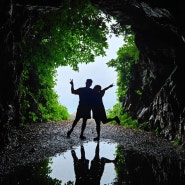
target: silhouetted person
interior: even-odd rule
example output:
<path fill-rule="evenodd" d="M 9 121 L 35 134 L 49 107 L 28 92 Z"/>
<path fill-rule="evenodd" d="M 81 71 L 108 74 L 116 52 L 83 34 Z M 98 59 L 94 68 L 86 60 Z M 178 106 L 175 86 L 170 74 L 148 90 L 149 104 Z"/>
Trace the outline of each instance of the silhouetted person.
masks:
<path fill-rule="evenodd" d="M 75 120 L 73 121 L 72 128 L 67 132 L 67 136 L 70 137 L 70 135 L 72 132 L 74 128 L 80 119 L 83 118 L 83 121 L 81 131 L 80 137 L 81 139 L 85 139 L 85 137 L 83 135 L 84 131 L 86 127 L 86 123 L 87 119 L 90 119 L 91 117 L 92 100 L 92 96 L 93 90 L 90 88 L 92 84 L 92 80 L 91 79 L 87 79 L 86 82 L 86 86 L 78 89 L 74 90 L 74 87 L 73 80 L 70 81 L 71 87 L 71 93 L 77 95 L 79 95 L 79 104 L 78 106 Z"/>
<path fill-rule="evenodd" d="M 117 158 L 113 160 L 108 159 L 103 157 L 101 158 L 100 159 L 99 152 L 99 142 L 98 142 L 96 147 L 95 154 L 95 155 L 92 161 L 91 160 L 91 164 L 89 172 L 89 179 L 88 184 L 93 185 L 100 185 L 101 178 L 103 174 L 106 162 L 107 163 L 113 163 L 117 162 Z"/>
<path fill-rule="evenodd" d="M 71 151 L 71 156 L 72 154 L 74 164 L 74 168 L 76 179 L 75 185 L 100 185 L 100 181 L 104 171 L 105 165 L 107 163 L 116 163 L 118 158 L 117 157 L 113 160 L 108 159 L 103 157 L 100 159 L 99 154 L 99 143 L 98 141 L 95 151 L 95 155 L 91 163 L 90 170 L 89 167 L 89 159 L 88 161 L 85 157 L 85 151 L 83 146 L 81 144 L 81 159 L 78 159 L 74 150 Z"/>
<path fill-rule="evenodd" d="M 100 138 L 100 126 L 101 120 L 103 124 L 107 123 L 114 120 L 115 121 L 119 124 L 120 124 L 120 121 L 118 117 L 116 116 L 113 118 L 107 118 L 105 109 L 102 98 L 104 95 L 106 90 L 114 86 L 112 85 L 114 84 L 112 84 L 107 87 L 101 90 L 101 86 L 99 85 L 94 85 L 96 86 L 92 89 L 94 90 L 93 95 L 93 103 L 92 107 L 93 117 L 95 120 L 96 123 L 97 137 L 93 139 L 95 140 L 99 140 Z"/>
<path fill-rule="evenodd" d="M 74 150 L 71 151 L 71 156 L 72 154 L 74 164 L 74 168 L 76 179 L 75 185 L 87 185 L 89 173 L 89 159 L 88 161 L 85 157 L 85 151 L 83 146 L 81 144 L 81 159 L 78 159 Z"/>

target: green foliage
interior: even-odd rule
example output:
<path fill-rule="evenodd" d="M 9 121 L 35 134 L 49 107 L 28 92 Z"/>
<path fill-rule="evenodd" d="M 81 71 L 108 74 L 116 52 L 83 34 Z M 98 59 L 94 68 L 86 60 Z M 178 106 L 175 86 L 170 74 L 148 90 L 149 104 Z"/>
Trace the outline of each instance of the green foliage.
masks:
<path fill-rule="evenodd" d="M 117 181 L 120 182 L 118 181 L 124 177 L 120 177 L 124 174 L 124 170 L 126 163 L 124 153 L 120 146 L 118 146 L 116 150 L 116 156 L 118 159 L 118 161 L 115 166 L 115 170 L 117 175 Z"/>
<path fill-rule="evenodd" d="M 125 34 L 124 37 L 124 45 L 119 49 L 117 53 L 118 57 L 115 59 L 110 60 L 107 64 L 108 66 L 113 67 L 114 67 L 118 74 L 117 83 L 118 88 L 117 93 L 118 99 L 121 100 L 126 94 L 128 87 L 131 75 L 131 71 L 132 67 L 135 63 L 137 63 L 139 56 L 139 52 L 135 44 L 134 40 L 134 36 L 129 29 L 130 28 L 127 28 L 127 32 L 130 34 Z"/>
<path fill-rule="evenodd" d="M 47 69 L 47 64 L 46 66 L 42 66 L 43 67 L 42 71 L 41 69 L 35 70 L 35 68 L 24 69 L 22 77 L 21 92 L 21 111 L 22 115 L 21 117 L 22 123 L 28 122 L 47 121 L 53 120 L 57 121 L 64 120 L 68 119 L 69 115 L 67 108 L 63 106 L 58 103 L 58 96 L 53 90 L 53 89 L 55 82 L 53 81 L 53 77 L 54 71 L 53 73 L 52 67 L 49 71 L 49 65 Z M 24 75 L 25 73 L 30 74 L 26 77 Z M 37 67 L 41 68 L 41 66 Z"/>
<path fill-rule="evenodd" d="M 160 128 L 158 127 L 156 127 L 155 132 L 156 135 L 159 136 L 160 130 L 159 132 Z"/>
<path fill-rule="evenodd" d="M 116 156 L 117 156 L 119 160 L 118 159 L 118 163 L 123 164 L 121 165 L 125 164 L 125 157 L 123 153 L 123 151 L 122 151 L 120 146 L 117 146 L 116 152 Z"/>
<path fill-rule="evenodd" d="M 138 90 L 135 91 L 138 95 L 142 95 L 142 91 L 138 89 Z"/>
<path fill-rule="evenodd" d="M 175 139 L 173 143 L 174 146 L 177 146 L 181 144 L 181 143 L 180 139 Z"/>
<path fill-rule="evenodd" d="M 33 60 L 33 53 L 36 58 L 40 57 L 40 58 L 44 63 L 46 58 L 49 62 L 56 67 L 66 65 L 71 65 L 76 71 L 78 68 L 77 64 L 84 62 L 86 63 L 94 61 L 94 57 L 98 55 L 105 55 L 104 47 L 105 48 L 109 47 L 106 41 L 106 36 L 108 29 L 102 16 L 100 12 L 96 9 L 92 7 L 88 1 L 78 1 L 78 3 L 73 1 L 68 1 L 62 8 L 57 11 L 51 12 L 46 15 L 42 16 L 37 22 L 33 28 L 33 35 L 36 36 L 36 39 L 29 38 L 29 42 L 26 43 L 26 47 L 32 48 L 28 54 L 31 54 Z"/>
<path fill-rule="evenodd" d="M 139 124 L 138 128 L 142 130 L 145 130 L 148 126 L 149 122 L 144 122 L 141 124 Z"/>
<path fill-rule="evenodd" d="M 37 185 L 41 184 L 46 185 L 61 185 L 62 181 L 55 178 L 50 177 L 50 174 L 52 171 L 50 164 L 51 163 L 51 159 L 46 159 L 42 161 L 35 164 L 31 164 L 24 167 L 20 167 L 15 170 L 14 175 L 11 176 L 11 177 L 6 184 L 28 184 Z"/>
<path fill-rule="evenodd" d="M 124 112 L 124 108 L 122 107 L 120 103 L 118 103 L 114 105 L 112 110 L 107 110 L 108 117 L 113 117 L 118 116 L 120 120 L 120 124 L 128 128 L 137 128 L 138 126 L 138 121 L 136 120 L 134 120 L 130 117 L 132 116 L 129 116 L 127 112 Z M 116 123 L 112 122 L 110 123 L 114 124 Z"/>
<path fill-rule="evenodd" d="M 60 66 L 71 66 L 74 70 L 78 70 L 78 64 L 83 62 L 88 63 L 94 61 L 95 56 L 105 55 L 105 49 L 108 47 L 106 35 L 110 32 L 118 33 L 119 27 L 118 25 L 111 25 L 112 30 L 110 31 L 106 25 L 106 21 L 110 21 L 110 16 L 105 16 L 98 10 L 91 5 L 89 1 L 83 0 L 72 1 L 68 0 L 64 4 L 60 9 L 52 11 L 39 16 L 36 23 L 33 26 L 28 37 L 22 41 L 22 47 L 24 52 L 23 73 L 22 71 L 20 90 L 20 98 L 21 106 L 20 104 L 21 119 L 23 123 L 30 122 L 56 120 L 67 119 L 69 115 L 66 107 L 59 105 L 57 96 L 53 89 L 55 84 L 56 68 Z"/>
<path fill-rule="evenodd" d="M 131 76 L 131 72 L 132 66 L 136 63 L 137 63 L 139 56 L 139 52 L 135 44 L 134 40 L 134 36 L 131 31 L 129 27 L 125 27 L 124 30 L 124 45 L 118 50 L 117 55 L 118 55 L 116 59 L 112 59 L 106 64 L 111 67 L 114 67 L 117 72 L 118 75 L 117 80 L 117 87 L 118 85 L 117 93 L 118 101 L 121 102 L 125 95 L 126 95 Z M 117 115 L 120 119 L 122 125 L 126 127 L 134 128 L 138 127 L 138 122 L 137 120 L 133 120 L 128 114 L 129 113 L 124 112 L 124 107 L 121 106 L 120 103 L 116 103 L 118 104 L 114 105 L 113 110 L 108 110 L 108 117 L 113 117 Z M 140 94 L 141 93 L 138 89 L 138 93 Z"/>

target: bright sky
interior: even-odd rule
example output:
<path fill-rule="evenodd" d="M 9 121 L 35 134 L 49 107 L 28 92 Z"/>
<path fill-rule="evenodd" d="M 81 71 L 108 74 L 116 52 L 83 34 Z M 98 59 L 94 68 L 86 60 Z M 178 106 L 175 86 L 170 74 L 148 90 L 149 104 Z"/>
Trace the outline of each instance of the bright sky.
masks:
<path fill-rule="evenodd" d="M 117 58 L 117 54 L 116 54 L 118 50 L 123 44 L 123 36 L 117 37 L 113 35 L 112 37 L 108 39 L 109 47 L 106 51 L 106 56 L 104 57 L 97 57 L 95 58 L 95 62 L 87 64 L 80 64 L 79 67 L 79 71 L 77 72 L 72 70 L 72 68 L 67 66 L 68 67 L 59 67 L 57 70 L 57 85 L 55 86 L 55 90 L 56 92 L 59 96 L 59 102 L 66 107 L 67 107 L 69 114 L 75 113 L 78 105 L 79 99 L 78 95 L 71 94 L 71 90 L 70 79 L 73 79 L 75 89 L 86 86 L 85 85 L 86 79 L 90 78 L 91 79 L 93 80 L 93 84 L 92 84 L 91 88 L 98 84 L 102 86 L 103 89 L 113 83 L 115 86 L 107 90 L 103 98 L 104 105 L 106 110 L 111 108 L 116 104 L 117 100 L 116 92 L 117 90 L 116 82 L 117 80 L 117 74 L 114 69 L 107 66 L 106 63 L 107 62 L 113 58 Z"/>

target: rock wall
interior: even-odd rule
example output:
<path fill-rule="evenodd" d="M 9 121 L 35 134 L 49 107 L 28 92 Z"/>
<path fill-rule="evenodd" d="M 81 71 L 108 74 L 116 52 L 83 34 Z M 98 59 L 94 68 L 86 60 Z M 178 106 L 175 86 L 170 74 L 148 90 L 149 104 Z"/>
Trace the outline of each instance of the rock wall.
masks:
<path fill-rule="evenodd" d="M 138 118 L 141 124 L 145 122 L 148 123 L 146 129 L 156 132 L 171 140 L 177 139 L 183 143 L 185 140 L 185 86 L 184 82 L 185 76 L 184 57 L 185 45 L 185 14 L 184 10 L 185 4 L 183 0 L 168 2 L 161 0 L 154 1 L 150 0 L 91 0 L 93 4 L 106 13 L 116 17 L 122 26 L 126 25 L 130 25 L 135 34 L 135 41 L 140 53 L 139 63 L 133 67 L 133 74 L 127 95 L 123 104 L 125 108 L 134 118 Z M 58 7 L 64 1 L 54 0 L 56 1 L 49 0 L 43 1 L 27 0 L 23 1 L 17 0 L 0 0 L 0 16 L 0 55 L 1 59 L 0 66 L 0 84 L 1 88 L 0 95 L 0 147 L 10 141 L 11 126 L 19 123 L 19 86 L 20 76 L 22 69 L 22 59 L 20 41 L 29 34 L 29 29 L 39 13 L 46 11 L 52 7 Z M 138 89 L 141 93 L 137 93 Z"/>
<path fill-rule="evenodd" d="M 143 22 L 141 27 L 133 25 L 133 29 L 136 35 L 136 43 L 140 52 L 140 60 L 135 70 L 137 71 L 138 79 L 133 76 L 125 104 L 130 113 L 142 123 L 144 122 L 148 122 L 147 130 L 155 131 L 157 133 L 170 140 L 177 140 L 183 143 L 185 142 L 185 132 L 184 134 L 185 126 L 185 85 L 182 81 L 185 79 L 184 56 L 185 47 L 184 40 L 185 33 L 183 19 L 184 21 L 185 16 L 180 7 L 184 7 L 184 2 L 178 2 L 171 4 L 160 4 L 154 5 L 148 1 L 146 4 L 142 2 L 136 7 L 140 7 L 140 11 L 142 10 L 144 17 L 139 16 L 140 22 L 146 17 L 147 21 Z M 139 78 L 139 90 L 141 91 L 141 95 L 131 95 L 136 91 L 138 87 L 134 88 L 133 84 L 137 84 Z"/>
<path fill-rule="evenodd" d="M 103 11 L 116 17 L 122 25 L 130 25 L 135 34 L 135 41 L 140 53 L 139 62 L 133 68 L 131 81 L 127 95 L 123 103 L 126 111 L 129 111 L 130 115 L 139 120 L 140 124 L 147 125 L 146 129 L 157 133 L 170 140 L 177 140 L 183 143 L 185 142 L 185 85 L 182 80 L 185 79 L 185 68 L 184 62 L 185 58 L 184 54 L 185 48 L 185 13 L 183 9 L 185 6 L 185 2 L 181 1 L 175 2 L 158 1 L 146 0 L 127 0 L 123 1 L 93 1 L 97 7 L 101 7 Z"/>
<path fill-rule="evenodd" d="M 19 116 L 20 118 L 19 109 L 19 90 L 20 76 L 23 68 L 22 59 L 23 61 L 22 54 L 21 41 L 26 37 L 28 37 L 33 23 L 36 21 L 39 15 L 52 10 L 55 10 L 60 4 L 58 0 L 54 1 L 31 1 L 27 0 L 22 3 L 24 1 L 14 0 L 1 0 L 0 3 L 0 66 L 0 121 L 0 148 L 10 142 L 14 142 L 12 141 L 16 138 L 12 138 L 12 127 L 19 126 Z"/>
<path fill-rule="evenodd" d="M 0 2 L 0 30 L 0 55 L 1 59 L 0 66 L 0 88 L 1 86 L 0 95 L 0 146 L 1 146 L 8 141 L 10 141 L 10 127 L 15 123 L 18 116 L 18 108 L 19 106 L 18 101 L 19 87 L 19 83 L 20 75 L 22 67 L 21 62 L 21 53 L 19 45 L 20 39 L 20 29 L 18 25 L 15 26 L 18 22 L 17 16 L 13 16 L 14 14 L 13 3 L 9 0 L 5 0 Z"/>

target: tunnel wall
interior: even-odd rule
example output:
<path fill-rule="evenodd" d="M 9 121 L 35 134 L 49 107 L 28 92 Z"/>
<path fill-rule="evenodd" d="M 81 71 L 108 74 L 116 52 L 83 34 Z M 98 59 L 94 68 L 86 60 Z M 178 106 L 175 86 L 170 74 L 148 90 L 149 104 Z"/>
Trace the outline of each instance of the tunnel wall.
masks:
<path fill-rule="evenodd" d="M 182 80 L 185 79 L 185 69 L 184 65 L 185 59 L 184 53 L 185 49 L 185 13 L 182 7 L 185 7 L 185 3 L 183 1 L 173 2 L 145 0 L 143 1 L 138 0 L 134 1 L 118 1 L 93 1 L 97 6 L 105 12 L 114 16 L 115 16 L 122 26 L 127 25 L 131 25 L 132 29 L 135 34 L 135 41 L 140 53 L 139 62 L 132 68 L 132 77 L 127 94 L 122 103 L 125 108 L 125 111 L 129 112 L 132 117 L 138 119 L 140 123 L 146 130 L 154 132 L 170 140 L 176 140 L 183 143 L 185 142 L 185 85 Z M 137 93 L 138 89 L 141 93 Z"/>

